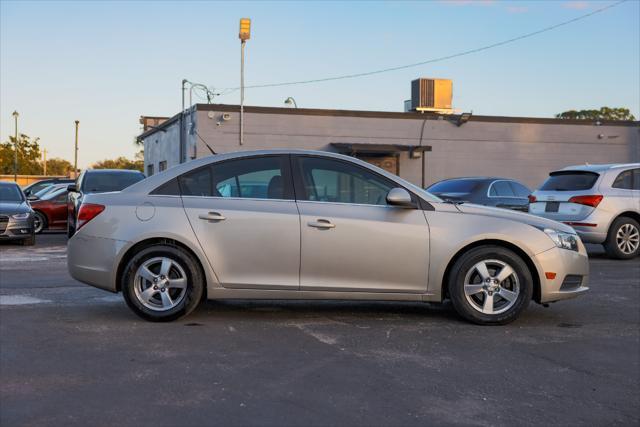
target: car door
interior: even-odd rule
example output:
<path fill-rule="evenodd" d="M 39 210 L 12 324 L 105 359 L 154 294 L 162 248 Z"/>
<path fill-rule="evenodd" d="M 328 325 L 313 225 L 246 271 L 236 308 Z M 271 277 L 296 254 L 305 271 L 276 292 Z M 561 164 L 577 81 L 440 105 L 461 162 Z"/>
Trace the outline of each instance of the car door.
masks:
<path fill-rule="evenodd" d="M 429 238 L 428 226 L 423 212 L 418 208 L 410 209 L 386 205 L 386 194 L 398 184 L 366 168 L 343 160 L 319 156 L 300 155 L 293 158 L 297 204 L 300 214 L 301 258 L 300 273 L 300 289 L 304 290 L 421 293 L 426 291 L 428 270 Z"/>
<path fill-rule="evenodd" d="M 51 210 L 50 217 L 52 222 L 50 226 L 58 227 L 62 227 L 66 226 L 67 220 L 67 191 L 63 191 L 59 194 L 51 199 Z"/>
<path fill-rule="evenodd" d="M 184 174 L 179 180 L 184 208 L 193 229 L 221 285 L 229 288 L 262 289 L 298 289 L 299 284 L 300 248 L 300 232 L 299 217 L 294 198 L 288 155 L 250 157 L 217 162 Z"/>

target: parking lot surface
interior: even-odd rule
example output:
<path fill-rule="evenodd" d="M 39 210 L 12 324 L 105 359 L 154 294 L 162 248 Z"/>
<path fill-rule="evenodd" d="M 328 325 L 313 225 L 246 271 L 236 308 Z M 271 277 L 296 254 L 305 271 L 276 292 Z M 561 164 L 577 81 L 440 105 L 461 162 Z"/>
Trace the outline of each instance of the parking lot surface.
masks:
<path fill-rule="evenodd" d="M 640 422 L 640 261 L 610 261 L 595 247 L 591 259 L 590 291 L 585 297 L 543 307 L 533 303 L 518 321 L 503 327 L 480 327 L 461 321 L 447 304 L 442 306 L 413 303 L 275 301 L 225 301 L 204 303 L 194 314 L 177 322 L 161 324 L 142 321 L 127 308 L 120 296 L 92 288 L 71 279 L 66 270 L 66 236 L 62 234 L 39 235 L 36 247 L 0 244 L 0 425 L 119 425 L 123 426 L 244 425 L 636 425 Z"/>

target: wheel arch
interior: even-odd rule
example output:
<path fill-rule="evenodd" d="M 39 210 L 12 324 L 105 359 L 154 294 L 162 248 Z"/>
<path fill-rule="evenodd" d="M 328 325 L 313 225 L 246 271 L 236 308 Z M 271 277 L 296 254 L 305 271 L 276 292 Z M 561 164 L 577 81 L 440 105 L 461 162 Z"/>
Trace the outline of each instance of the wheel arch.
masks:
<path fill-rule="evenodd" d="M 45 229 L 47 224 L 48 225 L 50 221 L 50 219 L 47 213 L 44 211 L 36 207 L 37 208 L 32 208 L 34 212 L 34 213 L 38 213 L 42 215 L 44 218 L 46 222 L 45 225 Z"/>
<path fill-rule="evenodd" d="M 498 246 L 512 251 L 518 255 L 526 264 L 531 274 L 533 281 L 533 292 L 532 299 L 539 303 L 541 300 L 541 287 L 540 274 L 535 264 L 531 258 L 526 252 L 516 245 L 508 241 L 496 239 L 484 239 L 470 243 L 458 250 L 448 263 L 442 278 L 442 282 L 443 298 L 448 297 L 449 289 L 448 291 L 449 278 L 452 267 L 461 256 L 472 249 L 483 246 Z"/>
<path fill-rule="evenodd" d="M 153 238 L 147 238 L 136 243 L 126 250 L 120 259 L 118 263 L 115 280 L 116 292 L 120 292 L 122 289 L 121 277 L 124 269 L 131 258 L 139 251 L 151 246 L 158 245 L 164 245 L 173 246 L 181 249 L 190 254 L 195 260 L 205 282 L 204 285 L 203 299 L 206 299 L 207 295 L 207 286 L 208 282 L 207 275 L 200 257 L 187 245 L 175 239 L 164 237 L 155 237 Z"/>
<path fill-rule="evenodd" d="M 628 210 L 630 211 L 625 211 L 615 216 L 609 225 L 609 229 L 615 220 L 624 217 L 632 218 L 633 219 L 640 224 L 640 213 L 635 211 L 632 211 Z M 608 229 L 607 232 L 609 231 Z"/>

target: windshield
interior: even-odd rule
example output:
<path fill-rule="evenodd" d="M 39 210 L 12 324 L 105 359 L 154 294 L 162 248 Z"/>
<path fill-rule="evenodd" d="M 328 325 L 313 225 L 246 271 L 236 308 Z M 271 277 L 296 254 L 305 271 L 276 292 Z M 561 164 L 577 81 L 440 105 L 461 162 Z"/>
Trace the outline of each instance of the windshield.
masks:
<path fill-rule="evenodd" d="M 145 178 L 142 173 L 120 172 L 115 171 L 113 172 L 87 172 L 83 180 L 82 186 L 83 191 L 89 193 L 95 193 L 116 191 L 120 191 L 129 186 Z"/>
<path fill-rule="evenodd" d="M 453 180 L 449 180 L 438 182 L 427 188 L 428 192 L 437 194 L 448 193 L 469 193 L 473 192 L 479 183 L 477 180 L 465 179 L 457 179 Z"/>
<path fill-rule="evenodd" d="M 0 184 L 0 202 L 3 203 L 13 202 L 16 203 L 20 203 L 24 200 L 21 191 L 17 185 L 13 184 Z"/>
<path fill-rule="evenodd" d="M 588 171 L 558 171 L 556 172 L 552 172 L 549 177 L 540 188 L 541 191 L 578 191 L 591 189 L 597 180 L 599 176 L 597 173 Z"/>

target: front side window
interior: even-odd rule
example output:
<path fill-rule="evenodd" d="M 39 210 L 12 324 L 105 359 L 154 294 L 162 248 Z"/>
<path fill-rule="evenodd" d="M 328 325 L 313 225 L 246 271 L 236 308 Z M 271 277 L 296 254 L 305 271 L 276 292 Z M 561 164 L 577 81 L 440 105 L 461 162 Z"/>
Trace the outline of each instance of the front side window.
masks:
<path fill-rule="evenodd" d="M 386 197 L 389 191 L 397 185 L 361 167 L 337 160 L 312 157 L 299 157 L 298 162 L 302 176 L 303 194 L 297 197 L 302 200 L 341 203 L 378 205 L 386 205 Z"/>
<path fill-rule="evenodd" d="M 634 186 L 634 171 L 638 171 L 635 173 L 637 176 L 639 172 L 640 174 L 640 169 L 633 169 L 624 171 L 619 174 L 614 181 L 612 185 L 613 188 L 624 189 L 633 189 Z"/>
<path fill-rule="evenodd" d="M 267 156 L 226 161 L 212 165 L 214 195 L 218 197 L 224 197 L 264 199 L 292 199 L 287 170 L 288 157 L 278 156 Z"/>

